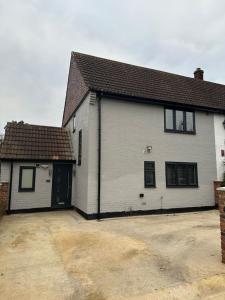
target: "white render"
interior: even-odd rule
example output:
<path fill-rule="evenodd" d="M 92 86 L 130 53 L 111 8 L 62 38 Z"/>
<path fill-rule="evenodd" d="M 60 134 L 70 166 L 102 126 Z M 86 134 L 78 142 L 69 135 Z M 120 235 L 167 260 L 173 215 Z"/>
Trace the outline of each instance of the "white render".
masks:
<path fill-rule="evenodd" d="M 52 179 L 52 169 L 53 167 L 51 163 L 43 163 L 44 166 L 48 165 L 48 168 L 41 168 L 42 162 L 39 163 L 40 167 L 36 167 L 35 190 L 34 192 L 18 192 L 19 184 L 19 174 L 20 166 L 36 166 L 36 163 L 20 162 L 14 162 L 13 165 L 12 189 L 11 198 L 11 205 L 10 209 L 13 210 L 25 209 L 40 208 L 47 208 L 51 207 L 51 201 Z M 2 162 L 2 166 L 1 181 L 10 182 L 10 163 L 6 163 Z M 50 182 L 45 181 L 50 179 Z"/>
<path fill-rule="evenodd" d="M 213 180 L 220 179 L 223 172 L 222 159 L 220 155 L 224 139 L 223 116 L 210 113 L 195 111 L 196 135 L 169 133 L 164 132 L 164 106 L 135 103 L 102 98 L 102 139 L 101 182 L 101 212 L 114 212 L 192 207 L 213 206 L 215 202 L 213 191 Z M 78 160 L 78 138 L 79 130 L 82 130 L 82 161 L 81 166 L 75 165 L 74 170 L 72 192 L 72 204 L 87 214 L 97 213 L 98 161 L 98 105 L 95 93 L 89 93 L 76 112 L 76 129 L 73 133 L 73 119 L 70 120 L 66 127 L 70 132 L 75 155 Z M 20 166 L 35 166 L 35 163 L 14 163 L 11 202 L 11 210 L 51 207 L 52 173 L 52 163 L 49 163 L 47 169 L 37 167 L 35 192 L 18 192 Z M 195 162 L 198 166 L 198 188 L 166 188 L 165 161 L 184 162 Z M 144 161 L 154 161 L 156 172 L 156 188 L 144 188 Z M 10 181 L 10 163 L 1 162 L 1 181 Z M 151 154 L 144 151 L 148 145 L 152 147 Z M 140 193 L 144 193 L 144 198 L 139 197 Z"/>
<path fill-rule="evenodd" d="M 35 190 L 34 192 L 18 192 L 19 172 L 20 166 L 35 166 L 35 163 L 14 163 L 13 174 L 12 188 L 11 203 L 11 210 L 23 209 L 36 208 L 51 207 L 51 201 L 52 179 L 52 175 L 49 174 L 49 169 L 54 167 L 51 164 L 42 163 L 44 165 L 48 165 L 48 168 L 36 167 Z M 45 181 L 50 179 L 50 182 Z M 39 163 L 40 167 L 42 164 Z"/>
<path fill-rule="evenodd" d="M 78 148 L 78 138 L 79 130 L 82 129 L 82 162 L 80 166 L 76 166 L 75 173 L 77 174 L 73 178 L 72 191 L 72 201 L 71 199 L 72 204 L 81 210 L 87 212 L 88 192 L 88 171 L 89 149 L 89 113 L 91 97 L 90 93 L 83 102 L 78 110 L 76 114 L 76 129 L 73 133 L 73 119 L 72 117 L 66 127 L 70 131 L 72 143 L 75 155 L 77 160 Z"/>
<path fill-rule="evenodd" d="M 0 165 L 1 171 L 0 182 L 9 182 L 10 178 L 10 163 L 5 162 L 1 162 Z"/>
<path fill-rule="evenodd" d="M 225 130 L 223 125 L 224 119 L 225 121 L 225 116 L 220 114 L 215 114 L 214 117 L 215 138 L 215 148 L 216 154 L 217 174 L 217 180 L 223 180 L 223 174 L 225 170 L 224 166 L 225 158 L 221 154 L 221 150 L 225 150 Z"/>
<path fill-rule="evenodd" d="M 213 183 L 217 175 L 215 151 L 214 126 L 214 114 L 196 111 L 195 115 L 196 123 L 196 135 L 169 133 L 164 132 L 164 107 L 160 106 L 119 101 L 103 98 L 102 103 L 102 130 L 101 207 L 101 212 L 111 212 L 145 210 L 209 206 L 214 206 Z M 75 188 L 73 196 L 75 205 L 86 213 L 91 214 L 97 212 L 97 177 L 98 121 L 97 104 L 90 105 L 90 94 L 77 111 L 76 115 L 77 132 L 72 136 L 76 154 L 77 152 L 77 137 L 79 128 L 83 130 L 83 142 L 82 165 L 76 167 Z M 199 188 L 166 188 L 165 161 L 184 162 L 197 162 Z M 149 161 L 155 161 L 156 175 L 156 188 L 144 188 L 144 160 Z M 146 146 L 152 146 L 152 153 L 144 152 Z M 144 198 L 139 198 L 139 193 L 144 193 Z M 71 128 L 72 120 L 67 127 Z"/>

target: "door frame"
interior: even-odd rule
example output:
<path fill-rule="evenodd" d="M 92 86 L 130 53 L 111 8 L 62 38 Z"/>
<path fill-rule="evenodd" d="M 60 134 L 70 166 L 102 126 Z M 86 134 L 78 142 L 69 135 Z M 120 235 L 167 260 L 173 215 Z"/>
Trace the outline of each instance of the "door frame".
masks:
<path fill-rule="evenodd" d="M 53 166 L 52 173 L 52 181 L 51 198 L 51 208 L 55 209 L 66 208 L 70 208 L 71 206 L 72 190 L 72 186 L 73 168 L 73 164 L 71 163 L 66 163 L 56 162 L 58 163 L 53 163 L 52 168 Z M 63 205 L 55 205 L 54 200 L 54 185 L 55 181 L 54 170 L 55 166 L 59 166 L 60 165 L 67 166 L 69 170 L 70 174 L 69 187 L 69 192 L 68 203 L 66 203 Z"/>

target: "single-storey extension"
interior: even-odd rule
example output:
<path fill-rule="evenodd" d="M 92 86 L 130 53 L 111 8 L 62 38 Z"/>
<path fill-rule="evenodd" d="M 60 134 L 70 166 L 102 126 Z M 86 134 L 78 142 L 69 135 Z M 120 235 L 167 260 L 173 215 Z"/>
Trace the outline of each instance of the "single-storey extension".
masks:
<path fill-rule="evenodd" d="M 1 182 L 8 184 L 8 212 L 39 211 L 48 209 L 69 208 L 72 206 L 71 199 L 73 174 L 75 161 L 68 131 L 62 128 L 24 124 L 23 122 L 13 122 L 7 124 L 5 130 L 5 136 L 2 144 L 0 157 L 1 161 Z"/>

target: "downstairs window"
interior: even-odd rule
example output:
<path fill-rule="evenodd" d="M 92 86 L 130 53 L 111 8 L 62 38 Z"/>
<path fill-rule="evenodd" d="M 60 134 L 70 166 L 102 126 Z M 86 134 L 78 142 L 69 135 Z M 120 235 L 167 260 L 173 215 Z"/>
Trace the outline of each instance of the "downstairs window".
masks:
<path fill-rule="evenodd" d="M 30 192 L 35 191 L 35 182 L 36 168 L 34 167 L 26 166 L 22 166 L 20 167 L 19 182 L 19 192 Z"/>
<path fill-rule="evenodd" d="M 197 163 L 193 163 L 173 162 L 166 162 L 166 186 L 169 187 L 198 187 Z"/>

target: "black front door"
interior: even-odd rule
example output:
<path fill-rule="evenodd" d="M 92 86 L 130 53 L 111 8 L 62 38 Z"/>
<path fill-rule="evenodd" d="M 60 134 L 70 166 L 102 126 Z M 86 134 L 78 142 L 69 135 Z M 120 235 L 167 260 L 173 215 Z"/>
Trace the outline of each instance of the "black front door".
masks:
<path fill-rule="evenodd" d="M 71 201 L 72 181 L 72 165 L 70 164 L 54 164 L 53 167 L 53 172 L 52 193 L 52 207 L 55 208 L 63 208 L 70 207 L 71 205 Z"/>

